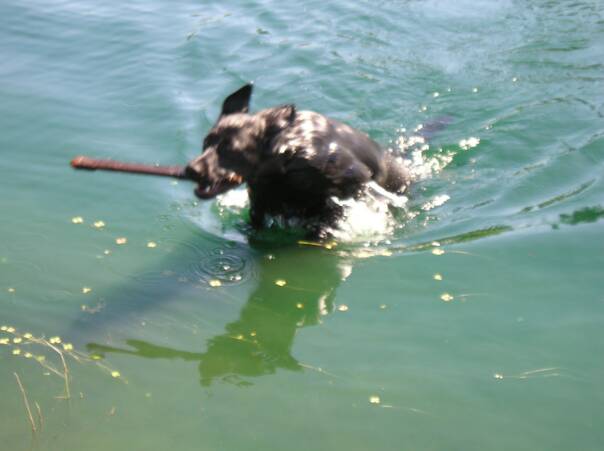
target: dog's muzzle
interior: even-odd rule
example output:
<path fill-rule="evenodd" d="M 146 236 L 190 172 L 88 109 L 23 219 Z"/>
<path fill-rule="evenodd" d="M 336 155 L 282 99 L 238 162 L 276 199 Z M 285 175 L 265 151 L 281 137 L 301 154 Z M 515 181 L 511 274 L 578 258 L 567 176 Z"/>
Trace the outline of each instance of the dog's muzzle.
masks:
<path fill-rule="evenodd" d="M 202 199 L 210 199 L 229 190 L 238 186 L 243 183 L 243 178 L 238 174 L 220 167 L 216 163 L 217 159 L 214 152 L 205 152 L 201 156 L 195 159 L 188 164 L 185 169 L 186 178 L 197 182 L 198 186 L 194 191 L 196 196 Z"/>

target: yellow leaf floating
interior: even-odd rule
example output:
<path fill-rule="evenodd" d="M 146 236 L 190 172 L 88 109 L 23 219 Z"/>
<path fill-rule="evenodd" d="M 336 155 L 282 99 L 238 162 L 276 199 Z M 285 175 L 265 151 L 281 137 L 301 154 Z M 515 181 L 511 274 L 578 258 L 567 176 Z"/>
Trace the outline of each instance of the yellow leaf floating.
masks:
<path fill-rule="evenodd" d="M 29 339 L 33 338 L 33 335 L 30 333 L 25 333 L 23 336 L 24 338 L 29 340 Z"/>
<path fill-rule="evenodd" d="M 213 279 L 209 281 L 209 285 L 212 287 L 218 287 L 222 286 L 221 280 Z"/>
<path fill-rule="evenodd" d="M 24 355 L 25 358 L 29 358 L 28 359 L 33 357 L 34 356 L 30 353 L 28 352 L 27 351 Z"/>
<path fill-rule="evenodd" d="M 433 279 L 437 281 L 442 281 L 443 279 L 442 275 L 440 273 L 436 273 L 435 275 L 434 273 Z"/>
<path fill-rule="evenodd" d="M 21 353 L 21 349 L 17 348 L 15 349 L 13 349 L 12 352 L 13 355 L 20 355 Z"/>
<path fill-rule="evenodd" d="M 12 287 L 9 287 L 7 291 L 10 293 L 15 293 L 16 291 L 16 289 Z"/>
<path fill-rule="evenodd" d="M 7 327 L 6 332 L 13 333 L 15 332 L 15 328 L 13 327 L 9 327 L 11 326 Z"/>
<path fill-rule="evenodd" d="M 119 245 L 123 245 L 127 243 L 127 238 L 123 237 L 118 237 L 120 238 L 116 238 L 115 243 Z"/>
<path fill-rule="evenodd" d="M 77 217 L 73 217 L 71 220 L 73 224 L 82 224 L 84 221 L 82 217 L 80 216 L 75 216 Z"/>
<path fill-rule="evenodd" d="M 20 337 L 16 337 L 13 339 L 13 343 L 18 344 L 22 342 L 22 338 Z"/>
<path fill-rule="evenodd" d="M 287 283 L 286 281 L 282 279 L 279 279 L 275 281 L 275 285 L 280 286 L 278 287 L 282 287 L 286 285 Z"/>
<path fill-rule="evenodd" d="M 445 252 L 444 250 L 439 248 L 436 248 L 432 250 L 432 254 L 435 255 L 439 256 L 444 254 Z"/>
<path fill-rule="evenodd" d="M 453 300 L 454 298 L 453 296 L 448 293 L 443 293 L 440 297 L 441 300 L 445 302 L 449 302 Z"/>
<path fill-rule="evenodd" d="M 494 378 L 498 380 L 502 380 L 504 377 L 503 375 L 499 373 L 495 373 L 494 376 Z"/>
<path fill-rule="evenodd" d="M 70 343 L 67 343 L 63 344 L 63 349 L 66 351 L 72 351 L 73 349 L 73 345 Z"/>
<path fill-rule="evenodd" d="M 8 338 L 0 338 L 0 345 L 8 345 L 10 341 L 9 340 Z"/>
<path fill-rule="evenodd" d="M 338 311 L 343 312 L 345 312 L 349 310 L 349 307 L 347 305 L 343 304 L 338 306 Z"/>
<path fill-rule="evenodd" d="M 105 249 L 103 253 L 106 255 L 109 255 L 111 253 L 110 250 L 106 249 L 106 251 Z"/>
<path fill-rule="evenodd" d="M 101 220 L 94 222 L 94 227 L 97 228 L 104 228 L 106 224 Z"/>
<path fill-rule="evenodd" d="M 60 344 L 61 342 L 61 338 L 58 336 L 54 336 L 56 337 L 52 337 L 47 341 L 52 344 Z"/>
<path fill-rule="evenodd" d="M 0 330 L 3 331 L 7 331 L 8 327 L 9 326 L 2 325 L 4 326 L 0 326 Z"/>
<path fill-rule="evenodd" d="M 150 241 L 147 243 L 147 247 L 150 248 L 155 248 L 157 247 L 157 243 L 152 241 Z"/>
<path fill-rule="evenodd" d="M 379 396 L 375 395 L 373 395 L 369 397 L 369 402 L 372 404 L 380 404 L 381 400 Z"/>
<path fill-rule="evenodd" d="M 119 378 L 121 375 L 119 371 L 112 371 L 111 374 L 112 377 L 115 378 Z"/>
<path fill-rule="evenodd" d="M 302 303 L 297 303 L 296 306 L 298 309 L 302 309 L 304 308 L 304 304 Z"/>
<path fill-rule="evenodd" d="M 91 292 L 92 290 L 91 288 L 87 287 L 83 287 L 82 289 L 82 293 L 85 294 L 87 294 Z"/>

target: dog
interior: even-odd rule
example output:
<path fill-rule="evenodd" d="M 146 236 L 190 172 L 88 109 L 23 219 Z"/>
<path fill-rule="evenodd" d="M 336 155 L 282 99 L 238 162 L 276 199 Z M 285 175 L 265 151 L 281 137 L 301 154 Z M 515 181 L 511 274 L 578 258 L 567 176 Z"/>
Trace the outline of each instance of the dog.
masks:
<path fill-rule="evenodd" d="M 386 191 L 397 194 L 405 192 L 411 183 L 411 178 L 400 158 L 383 149 L 365 134 L 343 123 L 312 111 L 298 111 L 294 105 L 288 104 L 262 110 L 254 114 L 248 113 L 253 86 L 250 82 L 225 98 L 218 120 L 204 139 L 202 154 L 188 163 L 186 170 L 187 176 L 198 183 L 195 193 L 201 199 L 212 198 L 246 182 L 250 201 L 250 224 L 256 229 L 262 228 L 268 216 L 303 219 L 310 223 L 333 226 L 342 213 L 341 206 L 333 198 L 341 200 L 358 197 L 366 184 L 373 181 Z"/>

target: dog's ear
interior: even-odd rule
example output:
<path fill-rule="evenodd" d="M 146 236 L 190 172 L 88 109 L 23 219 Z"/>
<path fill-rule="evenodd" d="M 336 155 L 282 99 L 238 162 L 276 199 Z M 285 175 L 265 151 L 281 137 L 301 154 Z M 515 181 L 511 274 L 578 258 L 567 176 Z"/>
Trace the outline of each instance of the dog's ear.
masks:
<path fill-rule="evenodd" d="M 292 104 L 284 105 L 273 108 L 266 111 L 266 115 L 267 135 L 272 136 L 282 131 L 291 125 L 296 115 L 296 107 Z"/>
<path fill-rule="evenodd" d="M 221 116 L 237 113 L 247 113 L 249 110 L 249 104 L 252 93 L 253 83 L 248 83 L 242 87 L 238 90 L 231 94 L 224 100 L 221 113 Z"/>

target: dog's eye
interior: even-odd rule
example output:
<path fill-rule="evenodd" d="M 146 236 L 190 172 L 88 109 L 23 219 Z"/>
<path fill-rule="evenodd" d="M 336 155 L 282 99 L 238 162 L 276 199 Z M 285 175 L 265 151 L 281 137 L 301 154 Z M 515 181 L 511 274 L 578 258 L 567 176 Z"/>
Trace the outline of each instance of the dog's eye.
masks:
<path fill-rule="evenodd" d="M 219 144 L 220 140 L 219 136 L 216 134 L 210 134 L 205 137 L 205 138 L 203 142 L 203 148 L 205 149 L 212 146 L 215 146 Z"/>

